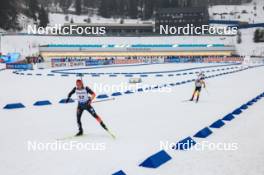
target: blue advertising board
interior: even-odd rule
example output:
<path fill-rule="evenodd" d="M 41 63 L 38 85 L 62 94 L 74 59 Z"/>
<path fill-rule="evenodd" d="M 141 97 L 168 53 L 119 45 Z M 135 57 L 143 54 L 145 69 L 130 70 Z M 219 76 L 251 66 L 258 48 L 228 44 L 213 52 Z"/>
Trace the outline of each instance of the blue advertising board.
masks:
<path fill-rule="evenodd" d="M 86 60 L 85 62 L 86 66 L 93 66 L 102 65 L 106 65 L 113 64 L 113 61 L 111 60 Z"/>
<path fill-rule="evenodd" d="M 6 66 L 7 69 L 33 69 L 33 68 L 32 64 L 22 64 L 18 63 L 18 64 L 7 63 Z"/>

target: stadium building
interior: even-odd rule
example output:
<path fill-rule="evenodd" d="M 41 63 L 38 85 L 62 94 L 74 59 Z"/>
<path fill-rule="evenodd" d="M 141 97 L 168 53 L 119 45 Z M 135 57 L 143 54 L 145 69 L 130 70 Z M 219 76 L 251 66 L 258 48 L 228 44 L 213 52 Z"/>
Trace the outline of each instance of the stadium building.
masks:
<path fill-rule="evenodd" d="M 209 25 L 209 19 L 208 10 L 206 6 L 202 7 L 198 7 L 172 8 L 163 8 L 158 10 L 155 17 L 155 31 L 160 33 L 159 29 L 161 25 L 164 26 L 166 25 L 171 26 L 185 26 L 188 24 L 192 24 L 195 26 Z"/>
<path fill-rule="evenodd" d="M 131 44 L 133 45 L 126 44 L 122 45 L 112 44 L 105 44 L 107 45 L 99 44 L 83 44 L 81 45 L 51 44 L 49 45 L 43 45 L 39 47 L 39 51 L 41 55 L 45 60 L 49 60 L 53 58 L 62 58 L 73 57 L 84 58 L 93 57 L 91 58 L 123 57 L 127 58 L 132 57 L 145 57 L 174 56 L 232 56 L 235 52 L 235 48 L 233 45 L 215 44 Z"/>
<path fill-rule="evenodd" d="M 105 29 L 105 33 L 104 35 L 118 36 L 122 35 L 121 36 L 130 34 L 139 35 L 153 34 L 154 26 L 155 26 L 154 23 L 150 22 L 146 22 L 144 23 L 135 24 L 133 23 L 110 23 L 83 23 L 65 24 L 62 28 L 68 27 L 68 29 L 71 25 L 75 25 L 84 29 L 87 28 L 91 28 L 98 29 L 103 27 Z M 96 35 L 100 35 L 99 32 L 95 32 Z M 82 35 L 86 35 L 88 34 L 84 34 Z M 78 33 L 73 33 L 76 34 Z"/>

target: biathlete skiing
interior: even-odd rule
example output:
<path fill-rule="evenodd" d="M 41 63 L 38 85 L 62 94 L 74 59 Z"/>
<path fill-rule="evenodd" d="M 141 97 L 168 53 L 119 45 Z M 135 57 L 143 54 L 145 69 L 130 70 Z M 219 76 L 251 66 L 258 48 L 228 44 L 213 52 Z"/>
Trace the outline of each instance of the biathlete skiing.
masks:
<path fill-rule="evenodd" d="M 102 120 L 97 114 L 91 104 L 97 95 L 88 87 L 87 86 L 85 87 L 82 80 L 78 79 L 76 82 L 76 88 L 75 86 L 69 94 L 68 95 L 68 99 L 67 97 L 66 103 L 68 103 L 72 95 L 75 93 L 77 97 L 78 102 L 77 111 L 77 121 L 79 132 L 74 136 L 79 136 L 83 135 L 83 129 L 81 119 L 83 111 L 86 110 L 93 116 L 102 127 L 105 131 L 106 130 L 114 139 L 115 137 L 106 126 Z"/>
<path fill-rule="evenodd" d="M 199 98 L 202 87 L 202 85 L 204 89 L 206 86 L 204 80 L 204 76 L 200 76 L 200 74 L 197 79 L 195 81 L 195 89 L 191 98 L 190 101 L 193 101 L 196 94 L 196 104 L 199 100 Z"/>

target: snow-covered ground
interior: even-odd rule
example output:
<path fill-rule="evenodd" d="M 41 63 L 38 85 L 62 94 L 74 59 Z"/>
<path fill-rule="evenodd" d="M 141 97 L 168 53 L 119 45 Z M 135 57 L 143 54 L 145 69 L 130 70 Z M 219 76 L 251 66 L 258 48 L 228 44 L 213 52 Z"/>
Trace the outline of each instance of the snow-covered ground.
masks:
<path fill-rule="evenodd" d="M 210 7 L 209 10 L 210 19 L 219 20 L 235 20 L 245 22 L 247 22 L 251 24 L 254 23 L 264 23 L 264 1 L 262 0 L 254 0 L 250 3 L 249 3 L 241 5 L 219 5 Z M 238 44 L 234 42 L 236 46 L 237 52 L 238 53 L 242 55 L 264 55 L 264 44 L 262 43 L 253 43 L 254 33 L 256 29 L 257 28 L 253 28 L 249 29 L 244 29 L 240 30 L 242 38 L 242 43 Z M 241 12 L 246 11 L 246 14 Z M 214 15 L 212 14 L 217 13 L 218 15 Z M 223 15 L 218 14 L 228 13 Z"/>
<path fill-rule="evenodd" d="M 5 29 L 4 31 L 1 27 L 0 29 L 0 33 L 6 32 L 5 31 Z"/>
<path fill-rule="evenodd" d="M 236 44 L 236 49 L 239 54 L 249 56 L 249 55 L 253 55 L 264 56 L 264 43 L 254 43 L 253 39 L 254 37 L 254 33 L 256 29 L 257 28 L 250 28 L 252 29 L 241 30 L 241 35 L 242 43 L 240 44 Z"/>
<path fill-rule="evenodd" d="M 0 69 L 2 69 L 6 68 L 6 65 L 2 63 L 0 63 Z"/>
<path fill-rule="evenodd" d="M 103 73 L 107 74 L 118 73 L 125 74 L 123 73 L 142 74 L 146 73 L 149 74 L 156 74 L 160 72 L 169 74 L 170 73 L 174 73 L 180 69 L 184 69 L 197 68 L 198 72 L 199 70 L 200 72 L 199 67 L 213 66 L 226 65 L 228 64 L 222 63 L 195 63 L 177 64 L 179 63 L 172 64 L 174 63 L 163 63 L 161 64 L 152 64 L 124 65 L 116 65 L 104 66 L 84 67 L 76 68 L 71 68 L 59 69 L 60 74 L 61 73 L 76 73 L 74 74 L 83 73 Z M 124 67 L 126 67 L 125 71 Z M 46 71 L 48 70 L 44 70 L 42 71 Z"/>
<path fill-rule="evenodd" d="M 219 20 L 234 20 L 251 23 L 263 23 L 264 21 L 264 1 L 260 0 L 256 0 L 251 3 L 239 5 L 218 5 L 210 7 L 209 10 L 210 19 Z"/>
<path fill-rule="evenodd" d="M 200 69 L 199 67 L 209 66 L 213 66 L 215 64 L 159 64 L 161 65 L 156 65 L 124 67 L 114 68 L 92 69 L 93 72 L 100 72 L 109 73 L 111 69 L 114 73 L 114 71 L 128 71 L 136 73 L 139 69 L 142 73 L 143 72 L 162 70 L 164 71 L 167 70 L 169 71 L 174 70 L 176 71 L 188 68 L 197 68 L 193 70 L 187 71 L 176 72 L 168 73 L 162 73 L 163 77 L 156 77 L 156 74 L 151 74 L 146 77 L 142 77 L 143 81 L 142 83 L 137 85 L 129 84 L 129 78 L 122 75 L 115 77 L 110 77 L 107 75 L 102 75 L 99 77 L 93 77 L 90 75 L 86 75 L 82 78 L 95 90 L 96 94 L 106 94 L 110 95 L 114 92 L 119 91 L 123 92 L 127 90 L 134 90 L 141 87 L 147 87 L 151 86 L 162 85 L 166 83 L 175 83 L 179 81 L 187 80 L 195 78 L 197 74 L 196 72 L 211 70 L 217 69 L 215 67 L 203 69 Z M 66 86 L 70 86 L 75 81 L 76 77 L 74 74 L 68 77 L 61 77 L 60 74 L 55 74 L 55 77 L 51 77 L 46 75 L 52 70 L 38 70 L 34 71 L 30 71 L 22 72 L 26 75 L 13 75 L 17 78 L 27 81 L 28 79 L 31 80 L 31 83 L 25 84 L 25 89 L 33 89 L 38 91 L 38 96 L 30 96 L 26 93 L 21 93 L 17 94 L 15 98 L 11 95 L 12 90 L 0 95 L 3 100 L 0 103 L 2 106 L 7 103 L 13 103 L 17 101 L 21 101 L 27 105 L 32 105 L 35 101 L 40 100 L 50 99 L 53 103 L 57 103 L 61 99 L 66 97 L 68 92 L 70 89 L 59 90 L 60 86 L 57 85 L 62 84 Z M 57 92 L 57 96 L 49 97 L 50 88 L 43 88 L 38 84 L 39 79 L 43 79 L 46 83 L 54 86 L 53 89 L 58 88 Z M 2 88 L 15 90 L 16 86 L 11 86 L 13 85 L 9 84 Z M 220 68 L 227 68 L 236 67 L 236 66 L 226 66 Z M 215 74 L 218 72 L 208 72 L 208 75 Z M 54 84 L 54 79 L 58 79 L 61 80 Z M 76 70 L 76 72 L 84 72 L 84 70 Z M 35 74 L 42 74 L 41 78 Z M 32 76 L 28 76 L 27 73 L 32 73 Z M 168 74 L 173 74 L 173 77 L 169 77 Z M 140 75 L 136 75 L 133 77 L 140 77 Z M 186 72 L 188 75 L 181 75 Z M 237 66 L 236 70 L 237 70 L 241 67 Z M 194 72 L 193 74 L 189 74 L 189 72 Z M 90 71 L 85 69 L 88 73 Z M 178 73 L 182 74 L 177 76 Z M 227 70 L 223 70 L 222 72 Z"/>
<path fill-rule="evenodd" d="M 150 65 L 134 67 L 125 67 L 127 68 L 122 67 L 98 69 L 87 70 L 87 69 L 64 71 L 61 72 L 68 73 L 84 73 L 88 73 L 86 72 L 95 73 L 105 73 L 105 75 L 99 75 L 101 77 L 93 78 L 92 82 L 94 83 L 93 86 L 99 93 L 105 93 L 110 95 L 115 92 L 118 91 L 124 92 L 128 90 L 135 90 L 139 88 L 143 88 L 144 89 L 148 87 L 154 87 L 158 85 L 163 85 L 167 83 L 173 83 L 182 81 L 192 79 L 196 76 L 203 71 L 208 75 L 212 75 L 216 73 L 211 70 L 217 70 L 216 66 L 220 66 L 222 64 L 195 64 L 191 63 L 183 64 L 168 64 L 164 64 Z M 119 73 L 132 73 L 134 78 L 139 78 L 144 79 L 142 83 L 134 85 L 135 84 L 129 84 L 129 78 L 123 75 L 120 75 Z M 217 68 L 226 69 L 218 71 L 223 73 L 228 68 L 233 68 L 233 70 L 238 70 L 243 66 L 232 65 L 226 64 L 225 66 Z M 118 88 L 113 88 L 109 89 L 105 88 L 99 88 L 106 84 L 111 85 Z M 111 78 L 106 78 L 110 74 L 119 74 L 115 79 L 115 77 Z M 148 77 L 141 77 L 141 75 L 148 75 Z M 191 70 L 184 70 L 189 69 Z"/>
<path fill-rule="evenodd" d="M 50 13 L 49 15 L 50 21 L 50 25 L 53 26 L 56 24 L 60 24 L 63 25 L 66 23 L 70 23 L 71 19 L 73 19 L 74 23 L 88 23 L 85 21 L 89 18 L 90 19 L 90 23 L 115 23 L 120 24 L 120 20 L 122 19 L 106 18 L 104 18 L 100 16 L 94 15 L 95 16 L 81 15 L 77 15 L 69 14 L 67 15 L 69 20 L 65 20 L 65 14 L 54 13 Z M 139 19 L 124 19 L 124 23 L 142 24 L 143 23 L 154 23 L 154 21 L 148 20 L 147 21 L 143 21 Z"/>
<path fill-rule="evenodd" d="M 201 100 L 198 104 L 182 101 L 190 98 L 193 88 L 193 82 L 173 87 L 169 93 L 153 92 L 144 92 L 121 96 L 112 101 L 108 101 L 94 104 L 94 108 L 116 135 L 116 140 L 112 139 L 96 122 L 89 114 L 84 113 L 82 119 L 85 132 L 88 136 L 61 141 L 67 143 L 74 141 L 81 143 L 104 144 L 106 149 L 102 151 L 79 151 L 75 149 L 71 151 L 27 151 L 28 141 L 36 141 L 45 143 L 56 142 L 56 139 L 74 134 L 77 129 L 75 118 L 76 104 L 69 104 L 63 105 L 55 102 L 59 99 L 65 97 L 74 85 L 76 77 L 72 76 L 67 77 L 27 76 L 17 75 L 8 70 L 0 71 L 0 81 L 5 83 L 1 86 L 0 101 L 0 106 L 13 102 L 23 102 L 27 108 L 16 110 L 6 110 L 0 109 L 0 136 L 2 140 L 0 146 L 0 169 L 2 174 L 9 175 L 22 174 L 20 175 L 33 174 L 39 175 L 48 174 L 62 174 L 67 175 L 80 174 L 108 175 L 122 169 L 128 174 L 134 175 L 139 174 L 149 175 L 194 174 L 234 174 L 238 175 L 247 174 L 262 175 L 264 171 L 263 126 L 263 99 L 253 106 L 220 129 L 214 129 L 212 135 L 205 139 L 195 139 L 198 143 L 204 140 L 215 143 L 238 143 L 238 150 L 234 151 L 183 151 L 167 150 L 173 159 L 157 169 L 147 169 L 138 166 L 143 160 L 160 149 L 160 141 L 176 142 L 186 137 L 194 134 L 199 130 L 225 115 L 242 104 L 264 91 L 263 84 L 263 77 L 264 67 L 259 67 L 217 77 L 206 80 L 207 90 L 202 91 Z M 142 80 L 159 84 L 163 78 L 166 83 L 181 81 L 183 79 L 196 78 L 195 74 L 188 77 L 159 77 L 151 76 Z M 84 76 L 84 82 L 91 86 L 98 80 L 102 83 L 111 84 L 112 78 L 106 76 L 102 77 L 96 77 Z M 48 100 L 54 102 L 52 106 L 33 107 L 32 103 L 37 100 Z M 130 71 L 148 71 L 151 67 L 129 67 Z M 177 64 L 174 69 L 181 69 L 195 66 L 191 64 Z M 166 70 L 171 70 L 170 65 L 164 65 L 159 69 Z M 128 81 L 118 76 L 113 80 Z M 117 69 L 116 71 L 128 71 L 126 66 L 123 70 Z M 157 65 L 153 65 L 152 69 L 157 70 Z M 205 75 L 214 74 L 211 72 Z"/>

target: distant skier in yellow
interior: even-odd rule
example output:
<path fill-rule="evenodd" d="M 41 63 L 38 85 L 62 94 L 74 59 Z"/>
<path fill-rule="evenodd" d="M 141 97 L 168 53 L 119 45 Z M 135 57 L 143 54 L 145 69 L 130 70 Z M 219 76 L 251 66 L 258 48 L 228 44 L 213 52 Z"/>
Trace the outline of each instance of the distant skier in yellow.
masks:
<path fill-rule="evenodd" d="M 195 89 L 191 98 L 190 101 L 193 101 L 196 94 L 196 104 L 199 100 L 199 98 L 202 87 L 202 85 L 204 89 L 206 87 L 205 83 L 203 79 L 204 79 L 204 76 L 198 76 L 198 77 L 195 81 Z"/>

